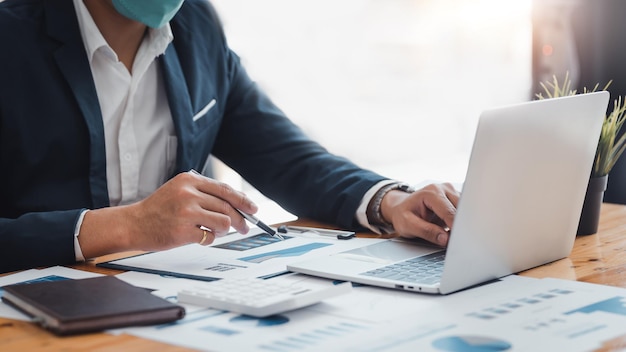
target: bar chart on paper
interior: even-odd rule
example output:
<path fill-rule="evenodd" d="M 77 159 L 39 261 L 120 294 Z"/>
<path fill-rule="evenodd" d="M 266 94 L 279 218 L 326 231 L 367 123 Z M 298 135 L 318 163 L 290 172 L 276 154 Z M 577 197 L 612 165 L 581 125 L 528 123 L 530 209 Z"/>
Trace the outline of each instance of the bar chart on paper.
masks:
<path fill-rule="evenodd" d="M 348 347 L 358 338 L 375 330 L 376 324 L 367 323 L 344 317 L 336 317 L 318 313 L 304 309 L 262 318 L 258 318 L 213 310 L 208 309 L 192 313 L 175 324 L 163 325 L 158 327 L 127 330 L 127 333 L 168 343 L 181 344 L 191 348 L 206 349 L 217 351 L 280 351 L 284 352 L 309 351 L 319 351 L 320 346 Z"/>
<path fill-rule="evenodd" d="M 260 234 L 254 236 L 221 244 L 219 245 L 215 245 L 214 248 L 220 248 L 224 249 L 240 251 L 244 251 L 253 249 L 269 245 L 275 243 L 282 241 L 275 237 L 264 234 Z M 283 236 L 284 240 L 287 240 L 293 237 Z"/>
<path fill-rule="evenodd" d="M 302 245 L 281 250 L 274 251 L 258 254 L 251 256 L 238 258 L 238 259 L 246 262 L 259 263 L 276 258 L 283 257 L 294 257 L 301 256 L 314 250 L 325 247 L 330 246 L 330 244 L 326 243 L 311 243 Z"/>

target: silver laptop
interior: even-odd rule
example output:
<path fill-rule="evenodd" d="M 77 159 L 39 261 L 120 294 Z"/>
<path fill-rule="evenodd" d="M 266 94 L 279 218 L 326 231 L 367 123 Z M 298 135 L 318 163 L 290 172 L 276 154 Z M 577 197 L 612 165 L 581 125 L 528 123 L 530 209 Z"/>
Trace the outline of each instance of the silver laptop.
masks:
<path fill-rule="evenodd" d="M 468 169 L 447 249 L 422 245 L 395 239 L 381 242 L 345 252 L 316 258 L 288 265 L 289 271 L 365 284 L 417 292 L 447 294 L 569 256 L 575 240 L 578 222 L 609 96 L 607 91 L 569 97 L 541 100 L 487 110 L 480 115 Z"/>

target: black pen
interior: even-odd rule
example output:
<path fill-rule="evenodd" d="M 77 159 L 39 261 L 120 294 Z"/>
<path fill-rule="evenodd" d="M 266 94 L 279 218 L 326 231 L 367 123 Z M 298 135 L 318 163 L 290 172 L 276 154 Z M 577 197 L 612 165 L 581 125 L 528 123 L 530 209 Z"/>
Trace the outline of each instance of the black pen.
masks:
<path fill-rule="evenodd" d="M 281 234 L 280 234 L 251 214 L 248 214 L 240 210 L 235 208 L 244 218 L 260 228 L 270 235 L 278 238 L 282 241 L 284 239 Z"/>

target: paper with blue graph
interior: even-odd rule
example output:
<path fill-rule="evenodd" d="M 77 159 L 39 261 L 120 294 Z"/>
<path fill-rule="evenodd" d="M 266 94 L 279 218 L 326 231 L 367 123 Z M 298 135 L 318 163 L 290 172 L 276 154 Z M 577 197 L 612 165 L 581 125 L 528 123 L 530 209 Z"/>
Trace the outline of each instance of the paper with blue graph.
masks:
<path fill-rule="evenodd" d="M 285 272 L 287 264 L 314 256 L 318 256 L 336 253 L 365 246 L 381 239 L 355 238 L 348 240 L 340 240 L 330 237 L 311 234 L 289 233 L 283 235 L 284 241 L 268 235 L 257 229 L 252 229 L 249 234 L 243 235 L 236 233 L 223 237 L 217 238 L 211 246 L 202 246 L 193 244 L 165 251 L 144 254 L 137 256 L 101 263 L 97 266 L 117 269 L 139 271 L 207 281 L 223 278 L 234 277 L 268 277 Z"/>

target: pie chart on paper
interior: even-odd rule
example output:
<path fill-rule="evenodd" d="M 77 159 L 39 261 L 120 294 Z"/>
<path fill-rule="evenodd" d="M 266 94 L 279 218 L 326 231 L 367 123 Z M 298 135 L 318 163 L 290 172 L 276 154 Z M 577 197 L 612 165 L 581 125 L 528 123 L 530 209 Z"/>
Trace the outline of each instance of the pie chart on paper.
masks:
<path fill-rule="evenodd" d="M 484 336 L 470 335 L 466 335 L 464 336 L 449 336 L 436 339 L 432 344 L 434 348 L 441 351 L 456 352 L 483 352 L 506 351 L 510 350 L 513 346 L 511 344 L 503 340 Z"/>

